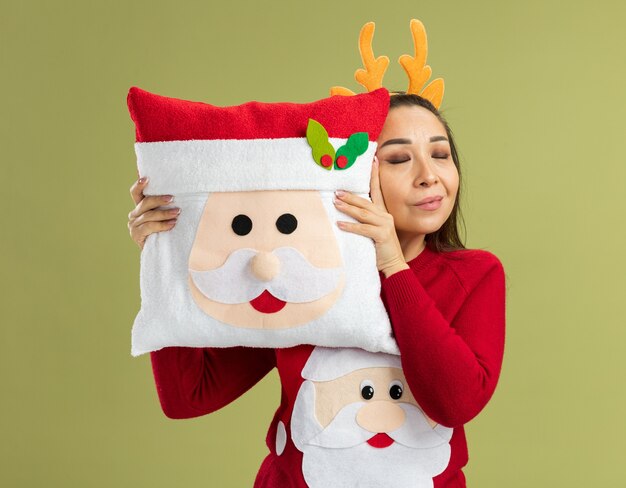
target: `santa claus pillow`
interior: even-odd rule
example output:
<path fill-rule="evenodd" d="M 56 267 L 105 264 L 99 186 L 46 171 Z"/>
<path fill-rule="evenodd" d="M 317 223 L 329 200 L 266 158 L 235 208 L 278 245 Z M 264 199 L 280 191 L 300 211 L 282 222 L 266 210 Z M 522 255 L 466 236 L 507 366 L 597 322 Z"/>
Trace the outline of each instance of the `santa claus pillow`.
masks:
<path fill-rule="evenodd" d="M 337 96 L 307 104 L 251 102 L 235 107 L 221 107 L 160 96 L 132 87 L 128 96 L 128 106 L 136 128 L 136 152 L 139 175 L 149 177 L 145 195 L 174 195 L 173 204 L 182 210 L 174 229 L 149 236 L 141 255 L 141 307 L 132 330 L 132 355 L 137 355 L 169 346 L 227 346 L 288 347 L 300 344 L 341 347 L 350 346 L 397 354 L 387 315 L 379 297 L 380 286 L 372 240 L 338 229 L 336 220 L 351 220 L 333 206 L 334 191 L 343 189 L 367 198 L 375 144 L 388 110 L 389 96 L 385 89 L 351 97 Z"/>

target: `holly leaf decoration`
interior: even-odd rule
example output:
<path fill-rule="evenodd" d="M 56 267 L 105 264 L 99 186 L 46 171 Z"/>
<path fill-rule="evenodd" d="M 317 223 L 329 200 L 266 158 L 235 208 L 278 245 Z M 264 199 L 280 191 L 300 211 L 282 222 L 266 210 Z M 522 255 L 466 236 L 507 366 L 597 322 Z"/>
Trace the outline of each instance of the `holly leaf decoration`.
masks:
<path fill-rule="evenodd" d="M 357 157 L 361 155 L 367 150 L 369 141 L 368 133 L 364 132 L 359 132 L 350 135 L 345 145 L 342 146 L 337 150 L 335 160 L 335 169 L 339 170 L 343 170 L 347 169 L 353 165 L 357 158 Z"/>
<path fill-rule="evenodd" d="M 335 149 L 329 141 L 328 133 L 324 127 L 318 122 L 313 119 L 309 119 L 306 132 L 306 138 L 312 150 L 313 158 L 318 165 L 327 170 L 331 170 L 335 159 Z"/>

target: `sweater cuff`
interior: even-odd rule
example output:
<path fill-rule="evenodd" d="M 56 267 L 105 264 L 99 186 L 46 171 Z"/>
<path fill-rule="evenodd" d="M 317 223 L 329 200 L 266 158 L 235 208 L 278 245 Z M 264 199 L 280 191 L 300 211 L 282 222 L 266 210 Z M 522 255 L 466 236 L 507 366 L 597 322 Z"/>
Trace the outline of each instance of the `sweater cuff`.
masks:
<path fill-rule="evenodd" d="M 412 269 L 407 269 L 398 272 L 383 280 L 381 284 L 383 295 L 390 310 L 399 310 L 410 304 L 414 305 L 423 306 L 429 303 L 431 299 L 419 281 Z"/>

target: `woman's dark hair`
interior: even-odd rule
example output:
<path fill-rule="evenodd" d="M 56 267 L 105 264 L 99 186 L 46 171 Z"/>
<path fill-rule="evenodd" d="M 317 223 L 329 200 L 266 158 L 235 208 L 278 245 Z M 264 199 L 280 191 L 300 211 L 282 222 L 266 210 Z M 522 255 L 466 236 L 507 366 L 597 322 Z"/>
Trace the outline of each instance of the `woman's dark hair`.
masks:
<path fill-rule="evenodd" d="M 458 155 L 451 130 L 443 117 L 430 101 L 417 95 L 400 92 L 394 92 L 390 98 L 390 110 L 400 107 L 407 106 L 417 106 L 425 108 L 435 115 L 445 128 L 451 150 L 451 155 L 459 175 L 459 187 L 453 208 L 450 215 L 441 228 L 434 232 L 425 236 L 426 245 L 432 250 L 438 252 L 443 252 L 464 249 L 466 248 L 460 236 L 459 228 L 461 225 L 465 231 L 464 223 L 459 203 L 461 195 L 461 169 Z"/>

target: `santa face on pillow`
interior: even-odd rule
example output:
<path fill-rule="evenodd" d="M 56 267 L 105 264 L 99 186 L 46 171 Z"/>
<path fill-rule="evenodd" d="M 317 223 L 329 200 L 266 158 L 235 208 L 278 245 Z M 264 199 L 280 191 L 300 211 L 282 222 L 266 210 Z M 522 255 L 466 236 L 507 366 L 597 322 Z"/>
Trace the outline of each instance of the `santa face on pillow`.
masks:
<path fill-rule="evenodd" d="M 205 313 L 225 323 L 239 327 L 276 329 L 297 326 L 319 317 L 335 303 L 341 292 L 345 281 L 344 270 L 338 243 L 333 231 L 327 210 L 318 191 L 296 191 L 228 192 L 211 194 L 207 200 L 197 230 L 189 261 L 191 292 L 196 303 Z"/>
<path fill-rule="evenodd" d="M 298 392 L 291 420 L 291 433 L 294 444 L 303 454 L 303 474 L 309 488 L 348 487 L 352 486 L 369 487 L 392 486 L 400 488 L 433 487 L 432 478 L 442 472 L 449 463 L 452 429 L 436 424 L 423 413 L 407 386 L 398 357 L 384 354 L 375 354 L 356 349 L 331 349 L 316 347 L 301 374 L 306 379 Z"/>
<path fill-rule="evenodd" d="M 386 312 L 380 297 L 380 281 L 372 239 L 338 229 L 337 220 L 354 220 L 337 210 L 333 202 L 336 190 L 346 190 L 367 199 L 377 139 L 389 108 L 389 93 L 383 89 L 352 97 L 332 97 L 306 104 L 249 102 L 238 106 L 221 107 L 160 96 L 132 87 L 127 102 L 136 127 L 136 148 L 138 173 L 149 178 L 144 195 L 174 195 L 174 204 L 181 209 L 177 224 L 171 231 L 150 235 L 141 253 L 141 309 L 135 321 L 132 336 L 132 353 L 136 355 L 170 346 L 213 347 L 247 346 L 280 348 L 306 344 L 337 347 L 357 347 L 368 350 L 398 353 Z"/>

